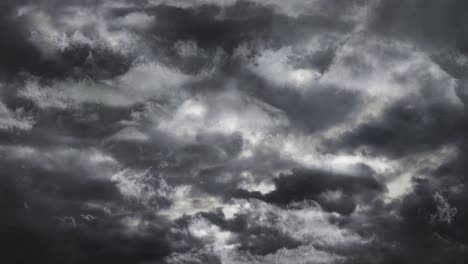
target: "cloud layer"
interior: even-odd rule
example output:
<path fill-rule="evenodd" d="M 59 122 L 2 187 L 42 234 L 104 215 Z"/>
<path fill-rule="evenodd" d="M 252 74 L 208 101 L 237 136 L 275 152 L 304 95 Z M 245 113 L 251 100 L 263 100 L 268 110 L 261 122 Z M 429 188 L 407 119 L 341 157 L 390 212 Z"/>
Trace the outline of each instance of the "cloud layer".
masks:
<path fill-rule="evenodd" d="M 29 1 L 3 0 L 0 4 L 0 114 L 0 257 L 11 263 L 155 263 L 167 264 L 314 263 L 465 263 L 468 258 L 467 196 L 468 120 L 468 43 L 465 11 L 468 6 L 463 1 L 393 0 L 243 0 L 213 1 L 209 0 Z"/>

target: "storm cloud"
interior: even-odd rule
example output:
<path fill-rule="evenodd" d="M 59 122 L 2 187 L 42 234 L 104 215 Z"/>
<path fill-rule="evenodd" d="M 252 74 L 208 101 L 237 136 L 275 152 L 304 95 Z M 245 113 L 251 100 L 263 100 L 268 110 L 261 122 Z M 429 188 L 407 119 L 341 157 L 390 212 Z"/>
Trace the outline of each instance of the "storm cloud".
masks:
<path fill-rule="evenodd" d="M 468 258 L 468 180 L 466 176 L 468 156 L 468 42 L 465 12 L 468 6 L 464 1 L 400 0 L 225 0 L 118 0 L 71 0 L 5 1 L 0 2 L 0 256 L 4 263 L 159 263 L 163 264 L 306 263 L 465 263 Z"/>

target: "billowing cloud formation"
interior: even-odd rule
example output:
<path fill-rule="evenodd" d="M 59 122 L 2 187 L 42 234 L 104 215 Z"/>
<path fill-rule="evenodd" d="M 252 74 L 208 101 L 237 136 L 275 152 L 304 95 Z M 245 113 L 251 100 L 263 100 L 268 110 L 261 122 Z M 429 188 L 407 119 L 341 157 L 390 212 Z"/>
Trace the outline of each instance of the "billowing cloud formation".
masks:
<path fill-rule="evenodd" d="M 378 263 L 465 263 L 468 258 L 467 196 L 468 122 L 468 43 L 465 11 L 468 5 L 462 1 L 401 0 L 223 0 L 125 0 L 113 1 L 3 0 L 0 4 L 0 209 L 0 255 L 4 263 L 151 263 L 174 264 L 218 263 L 222 264 L 249 263 Z"/>

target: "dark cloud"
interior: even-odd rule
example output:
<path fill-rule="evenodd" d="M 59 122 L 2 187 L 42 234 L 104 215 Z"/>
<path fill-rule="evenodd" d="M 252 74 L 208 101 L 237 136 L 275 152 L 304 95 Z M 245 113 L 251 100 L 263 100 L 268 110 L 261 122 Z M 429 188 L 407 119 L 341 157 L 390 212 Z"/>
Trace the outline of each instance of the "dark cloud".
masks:
<path fill-rule="evenodd" d="M 22 70 L 33 72 L 35 74 L 43 74 L 47 75 L 48 72 L 58 72 L 62 70 L 53 62 L 42 59 L 38 48 L 28 41 L 28 33 L 27 29 L 24 25 L 24 21 L 20 19 L 15 18 L 14 9 L 14 5 L 6 3 L 7 7 L 2 12 L 2 16 L 0 23 L 3 25 L 0 34 L 2 41 L 0 48 L 0 55 L 3 59 L 0 65 L 2 73 L 2 75 L 8 77 L 9 74 L 16 73 Z"/>
<path fill-rule="evenodd" d="M 233 232 L 237 234 L 236 242 L 241 244 L 239 250 L 246 251 L 256 254 L 265 255 L 276 251 L 282 248 L 295 248 L 299 246 L 300 242 L 289 236 L 275 229 L 255 226 L 250 226 L 248 216 L 241 215 L 231 220 L 226 220 L 221 212 L 214 213 L 202 213 L 202 216 L 223 229 Z"/>
<path fill-rule="evenodd" d="M 277 108 L 282 110 L 287 114 L 291 121 L 297 125 L 301 129 L 311 132 L 329 127 L 345 120 L 356 110 L 359 108 L 360 98 L 359 94 L 351 92 L 339 90 L 334 87 L 314 87 L 311 91 L 304 94 L 289 90 L 281 90 L 274 92 L 265 90 L 260 92 L 260 97 L 266 102 Z M 326 115 L 328 118 L 321 118 Z"/>
<path fill-rule="evenodd" d="M 35 169 L 35 175 L 29 176 L 21 170 L 6 166 L 2 164 L 3 168 L 8 169 L 10 174 L 2 173 L 1 177 L 2 185 L 2 210 L 3 214 L 0 231 L 2 235 L 1 244 L 3 250 L 1 256 L 17 263 L 27 263 L 33 261 L 41 263 L 56 262 L 79 263 L 83 262 L 96 263 L 111 261 L 119 263 L 137 262 L 161 259 L 170 252 L 169 246 L 163 238 L 164 231 L 156 226 L 146 229 L 144 234 L 134 233 L 125 233 L 126 226 L 122 222 L 123 217 L 109 215 L 102 211 L 84 206 L 81 201 L 88 201 L 111 200 L 118 195 L 114 186 L 108 183 L 71 177 L 70 175 L 51 175 L 47 173 L 38 174 Z"/>
<path fill-rule="evenodd" d="M 54 58 L 47 58 L 30 40 L 29 32 L 26 27 L 21 26 L 24 22 L 17 18 L 11 18 L 6 15 L 1 23 L 5 25 L 0 33 L 3 41 L 0 47 L 2 59 L 1 70 L 4 77 L 8 78 L 12 77 L 11 74 L 16 74 L 24 72 L 47 78 L 94 78 L 101 79 L 111 77 L 126 72 L 129 68 L 130 59 L 126 58 L 122 55 L 113 52 L 105 48 L 96 49 L 85 45 L 78 45 L 68 47 L 62 51 Z"/>
<path fill-rule="evenodd" d="M 165 42 L 174 43 L 181 40 L 194 40 L 202 48 L 209 49 L 223 48 L 228 51 L 235 49 L 243 42 L 262 41 L 278 47 L 292 43 L 305 37 L 312 31 L 319 32 L 325 30 L 348 31 L 352 28 L 351 24 L 325 16 L 303 16 L 295 18 L 277 14 L 272 8 L 244 1 L 238 1 L 234 5 L 223 8 L 213 5 L 202 5 L 189 9 L 170 6 L 159 6 L 152 10 L 158 19 L 149 32 L 160 38 Z"/>
<path fill-rule="evenodd" d="M 441 194 L 448 195 L 439 188 L 435 190 L 429 187 L 432 183 L 425 180 L 415 180 L 415 189 L 413 193 L 406 196 L 401 200 L 384 206 L 376 206 L 369 214 L 370 219 L 365 222 L 373 224 L 367 226 L 360 221 L 360 223 L 355 222 L 356 228 L 362 232 L 376 234 L 374 241 L 363 255 L 354 257 L 350 263 L 374 263 L 377 259 L 379 263 L 410 263 L 416 261 L 424 261 L 428 263 L 440 263 L 447 259 L 454 263 L 463 263 L 467 253 L 463 235 L 465 229 L 462 224 L 455 224 L 455 222 L 463 221 L 464 215 L 457 215 L 459 211 L 453 215 L 451 222 L 436 220 L 434 216 L 440 213 L 436 196 Z M 453 207 L 455 200 L 447 199 L 446 204 Z M 389 211 L 394 212 L 392 216 L 387 215 Z"/>
<path fill-rule="evenodd" d="M 404 39 L 413 43 L 420 47 L 428 50 L 428 53 L 434 56 L 437 63 L 450 74 L 457 78 L 461 78 L 466 75 L 466 67 L 456 62 L 456 58 L 467 54 L 468 41 L 466 29 L 466 18 L 462 11 L 467 7 L 464 1 L 455 0 L 441 1 L 380 1 L 372 15 L 370 22 L 370 29 L 388 38 L 394 37 Z"/>
<path fill-rule="evenodd" d="M 461 141 L 466 127 L 466 118 L 464 110 L 460 110 L 459 107 L 447 106 L 425 102 L 420 98 L 415 100 L 411 99 L 404 99 L 389 106 L 384 112 L 382 116 L 377 119 L 361 125 L 356 129 L 346 133 L 339 139 L 337 143 L 331 143 L 339 147 L 354 150 L 364 146 L 369 151 L 373 151 L 391 156 L 398 156 L 403 155 L 409 152 L 422 152 L 437 148 L 446 144 L 456 143 Z"/>
<path fill-rule="evenodd" d="M 52 56 L 46 55 L 32 40 L 33 29 L 30 25 L 30 21 L 19 14 L 19 9 L 32 3 L 29 1 L 6 1 L 2 6 L 2 10 L 0 23 L 3 25 L 0 31 L 0 36 L 2 40 L 0 46 L 0 55 L 2 59 L 0 66 L 0 77 L 8 79 L 14 77 L 19 73 L 24 72 L 47 78 L 97 78 L 99 79 L 111 77 L 126 72 L 129 68 L 130 59 L 105 47 L 91 47 L 87 45 L 78 44 L 67 47 Z M 51 1 L 43 1 L 36 4 L 49 11 L 60 12 L 57 5 Z"/>
<path fill-rule="evenodd" d="M 462 10 L 467 7 L 465 2 L 456 0 L 443 1 L 445 2 L 435 1 L 381 1 L 376 9 L 371 23 L 371 27 L 384 34 L 393 34 L 397 36 L 412 39 L 422 43 L 422 45 L 439 45 L 443 47 L 451 48 L 465 52 L 466 46 L 466 29 L 464 26 L 466 19 Z"/>
<path fill-rule="evenodd" d="M 87 1 L 1 1 L 0 7 L 0 259 L 13 263 L 271 263 L 464 263 L 468 257 L 467 168 L 466 120 L 468 52 L 465 11 L 467 4 L 462 1 L 385 1 L 356 0 L 226 1 Z"/>
<path fill-rule="evenodd" d="M 316 200 L 326 211 L 335 212 L 346 215 L 352 213 L 356 208 L 358 202 L 366 201 L 367 202 L 378 197 L 381 193 L 385 191 L 385 187 L 377 181 L 372 172 L 364 166 L 360 175 L 349 175 L 323 171 L 315 170 L 295 170 L 290 174 L 283 174 L 274 180 L 276 189 L 268 194 L 262 195 L 254 193 L 238 192 L 239 197 L 253 197 L 279 204 L 288 204 L 292 202 L 298 202 L 306 200 Z"/>

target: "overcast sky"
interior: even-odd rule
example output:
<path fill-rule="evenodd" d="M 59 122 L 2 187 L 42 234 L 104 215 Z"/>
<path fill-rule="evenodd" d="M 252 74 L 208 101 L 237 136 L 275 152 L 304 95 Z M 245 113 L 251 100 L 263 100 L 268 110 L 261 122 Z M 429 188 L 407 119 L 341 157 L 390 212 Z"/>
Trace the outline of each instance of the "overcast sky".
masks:
<path fill-rule="evenodd" d="M 464 0 L 31 0 L 0 0 L 0 263 L 94 264 L 390 264 L 439 263 L 462 264 L 468 260 L 468 78 L 468 2 Z"/>

